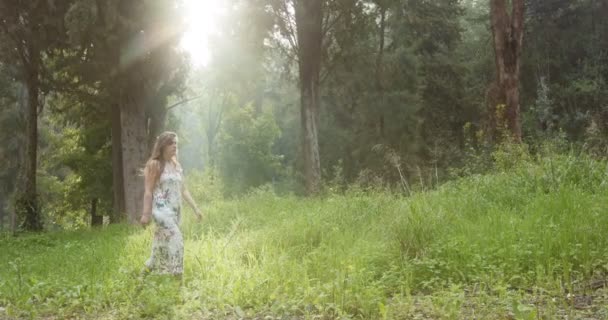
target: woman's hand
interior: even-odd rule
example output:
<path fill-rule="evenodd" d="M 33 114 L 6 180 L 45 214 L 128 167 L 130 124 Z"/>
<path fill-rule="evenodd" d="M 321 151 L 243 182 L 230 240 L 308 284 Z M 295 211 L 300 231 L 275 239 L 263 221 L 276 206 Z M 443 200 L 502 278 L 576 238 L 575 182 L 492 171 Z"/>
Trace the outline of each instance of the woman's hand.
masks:
<path fill-rule="evenodd" d="M 141 219 L 140 220 L 140 224 L 144 227 L 145 227 L 149 224 L 150 220 L 150 216 L 148 215 L 142 215 Z"/>
<path fill-rule="evenodd" d="M 182 184 L 182 194 L 183 198 L 191 207 L 195 214 L 196 220 L 197 222 L 201 222 L 201 221 L 204 217 L 202 213 L 197 206 L 192 197 L 185 184 Z"/>
<path fill-rule="evenodd" d="M 202 213 L 199 209 L 195 209 L 195 214 L 197 222 L 201 222 L 203 218 L 203 214 Z"/>

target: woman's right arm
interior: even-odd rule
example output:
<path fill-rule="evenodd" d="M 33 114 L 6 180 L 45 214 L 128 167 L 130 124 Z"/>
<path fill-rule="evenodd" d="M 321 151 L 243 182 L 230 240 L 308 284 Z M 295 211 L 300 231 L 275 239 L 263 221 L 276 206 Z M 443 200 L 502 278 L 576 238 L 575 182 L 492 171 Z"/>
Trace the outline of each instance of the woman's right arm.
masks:
<path fill-rule="evenodd" d="M 159 168 L 157 168 L 155 164 L 148 163 L 144 172 L 144 187 L 143 208 L 143 212 L 140 222 L 144 227 L 150 222 L 151 212 L 152 211 L 153 193 L 154 186 L 156 179 L 156 175 L 158 174 Z"/>

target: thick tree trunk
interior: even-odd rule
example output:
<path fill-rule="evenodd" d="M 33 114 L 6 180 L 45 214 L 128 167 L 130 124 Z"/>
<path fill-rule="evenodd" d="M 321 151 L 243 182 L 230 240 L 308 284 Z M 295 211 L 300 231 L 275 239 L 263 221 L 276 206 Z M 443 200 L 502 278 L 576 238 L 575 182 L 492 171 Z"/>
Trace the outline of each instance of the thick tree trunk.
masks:
<path fill-rule="evenodd" d="M 11 234 L 15 235 L 17 231 L 16 220 L 16 212 L 14 208 L 10 211 L 9 224 Z"/>
<path fill-rule="evenodd" d="M 142 212 L 143 190 L 143 178 L 141 173 L 147 157 L 147 147 L 148 143 L 146 131 L 146 118 L 143 89 L 141 84 L 134 84 L 123 88 L 123 104 L 121 110 L 121 121 L 122 157 L 125 198 L 125 207 L 129 223 L 136 223 Z"/>
<path fill-rule="evenodd" d="M 152 111 L 149 116 L 148 131 L 148 152 L 151 152 L 157 137 L 161 134 L 165 127 L 167 112 L 164 102 L 155 107 Z M 160 103 L 159 101 L 155 103 Z"/>
<path fill-rule="evenodd" d="M 37 163 L 38 112 L 39 106 L 39 86 L 37 62 L 33 61 L 26 75 L 27 103 L 26 130 L 26 154 L 24 168 L 24 188 L 18 198 L 18 211 L 22 214 L 24 219 L 22 225 L 23 229 L 29 231 L 41 231 L 43 227 L 41 215 L 38 208 L 36 183 Z"/>
<path fill-rule="evenodd" d="M 491 0 L 490 5 L 490 14 L 493 37 L 497 78 L 497 82 L 500 92 L 499 96 L 501 103 L 505 105 L 504 115 L 507 125 L 515 141 L 520 142 L 522 137 L 521 127 L 519 93 L 520 60 L 522 49 L 523 40 L 524 22 L 524 0 L 511 0 L 511 13 L 509 14 L 507 0 Z"/>
<path fill-rule="evenodd" d="M 317 130 L 316 114 L 318 111 L 316 104 L 318 103 L 314 100 L 314 88 L 306 89 L 301 98 L 301 104 L 309 107 L 301 107 L 302 140 L 304 156 L 304 166 L 305 173 L 306 191 L 308 195 L 313 195 L 318 193 L 320 189 L 320 183 L 321 179 L 320 172 L 320 161 Z"/>
<path fill-rule="evenodd" d="M 321 49 L 322 43 L 322 22 L 323 18 L 322 11 L 323 0 L 297 0 L 295 4 L 295 11 L 297 30 L 300 83 L 302 142 L 304 157 L 304 167 L 306 190 L 309 195 L 317 194 L 320 190 L 321 178 L 319 150 L 317 128 L 319 113 L 319 79 L 322 55 Z"/>
<path fill-rule="evenodd" d="M 119 103 L 113 103 L 111 113 L 112 152 L 113 189 L 113 212 L 110 218 L 110 223 L 117 223 L 122 220 L 126 212 L 125 203 L 125 198 L 122 156 L 121 121 L 121 113 Z"/>
<path fill-rule="evenodd" d="M 16 235 L 18 224 L 18 216 L 17 211 L 20 210 L 18 202 L 20 197 L 25 191 L 25 170 L 25 160 L 26 154 L 24 148 L 19 148 L 16 155 L 18 163 L 14 190 L 14 196 L 15 198 L 11 206 L 9 215 L 9 224 L 11 233 Z M 17 109 L 19 113 L 19 117 L 22 119 L 27 119 L 28 101 L 28 89 L 23 80 L 18 83 L 18 92 Z M 26 136 L 27 128 L 25 128 L 24 132 L 18 135 L 19 137 L 23 137 L 20 142 L 24 145 L 27 143 Z"/>

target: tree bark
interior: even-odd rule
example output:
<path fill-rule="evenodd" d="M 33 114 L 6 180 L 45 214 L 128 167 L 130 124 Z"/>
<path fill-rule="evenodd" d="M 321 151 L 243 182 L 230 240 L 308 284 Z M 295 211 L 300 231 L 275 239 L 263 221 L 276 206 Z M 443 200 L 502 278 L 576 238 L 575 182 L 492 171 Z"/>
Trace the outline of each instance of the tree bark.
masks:
<path fill-rule="evenodd" d="M 323 19 L 322 10 L 323 0 L 295 0 L 295 10 L 298 45 L 299 70 L 301 103 L 301 120 L 302 142 L 304 157 L 304 169 L 307 195 L 313 195 L 318 193 L 320 189 L 321 177 L 317 126 L 319 114 L 319 84 L 322 53 L 322 23 Z"/>
<path fill-rule="evenodd" d="M 16 224 L 16 212 L 14 208 L 11 210 L 9 220 L 10 231 L 12 235 L 15 235 L 17 231 Z"/>
<path fill-rule="evenodd" d="M 92 200 L 91 198 L 91 213 L 90 211 L 91 217 L 91 225 L 92 227 L 101 226 L 103 223 L 103 216 L 97 214 L 98 200 L 97 198 L 93 198 Z"/>
<path fill-rule="evenodd" d="M 17 219 L 18 221 L 17 212 L 19 209 L 19 198 L 25 191 L 25 162 L 26 154 L 24 148 L 19 148 L 16 153 L 18 164 L 14 192 L 14 196 L 15 198 L 10 209 L 9 224 L 11 232 L 14 236 L 17 232 Z M 19 117 L 26 120 L 28 107 L 28 89 L 22 78 L 18 85 L 18 92 L 17 109 L 19 113 Z M 23 133 L 22 145 L 27 142 L 26 138 L 27 127 Z"/>
<path fill-rule="evenodd" d="M 385 97 L 384 93 L 383 76 L 383 61 L 385 42 L 386 16 L 386 7 L 379 3 L 380 9 L 380 14 L 379 43 L 378 53 L 376 59 L 376 84 L 379 96 L 383 106 Z M 380 138 L 384 139 L 385 130 L 384 129 L 385 120 L 383 112 L 381 108 L 380 113 L 378 120 L 378 130 Z"/>
<path fill-rule="evenodd" d="M 4 190 L 0 190 L 0 231 L 3 230 L 4 226 L 6 204 L 5 193 L 6 195 L 6 190 L 2 189 Z"/>
<path fill-rule="evenodd" d="M 208 143 L 208 166 L 214 169 L 216 168 L 217 160 L 217 144 L 216 142 L 217 138 L 223 118 L 223 113 L 226 108 L 227 102 L 228 100 L 226 92 L 219 94 L 218 92 L 218 96 L 221 96 L 221 104 L 217 105 L 217 111 L 214 113 L 213 111 L 214 99 L 211 99 L 207 106 L 207 125 L 205 131 Z"/>
<path fill-rule="evenodd" d="M 216 138 L 219 126 L 218 122 L 216 126 L 213 122 L 212 124 L 211 116 L 211 112 L 209 112 L 209 118 L 208 125 L 205 131 L 206 133 L 208 143 L 207 148 L 208 146 L 208 158 L 209 160 L 208 167 L 215 169 L 216 167 L 217 152 L 216 143 Z"/>
<path fill-rule="evenodd" d="M 156 140 L 156 137 L 161 134 L 165 127 L 167 112 L 165 105 L 166 103 L 159 101 L 153 102 L 159 104 L 152 108 L 149 116 L 148 131 L 148 151 L 149 153 L 152 149 Z"/>
<path fill-rule="evenodd" d="M 41 231 L 43 227 L 41 215 L 38 208 L 37 197 L 37 185 L 36 181 L 37 167 L 37 147 L 38 127 L 39 91 L 39 58 L 34 54 L 35 50 L 30 50 L 31 55 L 29 63 L 24 67 L 25 71 L 26 92 L 27 100 L 26 133 L 26 153 L 24 171 L 24 187 L 23 191 L 19 196 L 18 203 L 19 211 L 23 216 L 22 226 L 24 230 L 31 231 Z"/>
<path fill-rule="evenodd" d="M 504 115 L 508 129 L 516 142 L 521 142 L 522 135 L 521 128 L 519 92 L 520 60 L 522 49 L 524 25 L 524 15 L 525 7 L 524 0 L 511 0 L 511 12 L 509 15 L 507 0 L 491 0 L 490 5 L 490 15 L 494 46 L 497 82 L 500 91 L 499 98 L 501 102 L 505 106 Z"/>
<path fill-rule="evenodd" d="M 125 207 L 129 223 L 137 223 L 138 218 L 142 211 L 143 191 L 143 178 L 141 173 L 146 161 L 147 151 L 146 116 L 144 103 L 145 97 L 142 84 L 131 82 L 131 84 L 123 88 L 122 97 L 123 104 L 121 110 L 121 123 L 122 157 L 125 198 Z"/>
<path fill-rule="evenodd" d="M 124 216 L 126 211 L 125 204 L 125 194 L 123 173 L 122 152 L 121 125 L 121 116 L 120 105 L 115 102 L 112 106 L 111 114 L 112 154 L 113 187 L 113 213 L 110 217 L 110 223 L 117 223 L 121 221 Z"/>

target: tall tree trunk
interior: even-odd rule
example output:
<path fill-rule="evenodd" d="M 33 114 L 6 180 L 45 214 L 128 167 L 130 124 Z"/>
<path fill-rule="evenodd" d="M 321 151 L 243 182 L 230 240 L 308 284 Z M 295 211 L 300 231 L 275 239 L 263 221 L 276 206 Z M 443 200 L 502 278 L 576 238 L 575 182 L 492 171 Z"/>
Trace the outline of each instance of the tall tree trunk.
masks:
<path fill-rule="evenodd" d="M 13 208 L 10 213 L 9 220 L 9 226 L 11 234 L 15 235 L 17 233 L 16 220 L 16 212 L 14 208 Z"/>
<path fill-rule="evenodd" d="M 208 148 L 208 157 L 209 161 L 208 166 L 210 168 L 215 169 L 217 155 L 216 154 L 216 143 L 215 139 L 216 137 L 216 133 L 215 131 L 211 129 L 207 129 L 206 132 L 208 144 L 207 146 Z"/>
<path fill-rule="evenodd" d="M 128 219 L 130 223 L 136 223 L 142 211 L 143 191 L 143 178 L 141 173 L 147 157 L 147 147 L 148 143 L 146 131 L 146 116 L 144 103 L 145 99 L 143 84 L 131 82 L 133 84 L 123 88 L 122 96 L 121 121 L 122 125 L 121 130 L 124 186 L 125 196 L 125 207 Z"/>
<path fill-rule="evenodd" d="M 120 106 L 118 103 L 114 102 L 112 106 L 111 115 L 112 152 L 113 190 L 113 213 L 110 217 L 110 223 L 116 223 L 122 220 L 126 211 L 125 204 L 125 194 L 123 172 L 122 154 L 121 123 L 121 115 Z"/>
<path fill-rule="evenodd" d="M 208 143 L 208 166 L 214 169 L 216 168 L 217 160 L 217 146 L 216 139 L 218 135 L 223 118 L 223 112 L 226 108 L 227 102 L 227 94 L 223 92 L 222 97 L 222 101 L 217 108 L 217 113 L 213 113 L 213 100 L 210 101 L 207 107 L 207 126 L 205 130 L 206 135 Z"/>
<path fill-rule="evenodd" d="M 322 23 L 323 17 L 322 10 L 323 0 L 295 0 L 295 11 L 297 30 L 300 86 L 302 142 L 304 157 L 304 167 L 306 190 L 309 195 L 313 195 L 319 192 L 321 180 L 318 134 L 317 128 L 319 113 L 319 79 L 322 55 L 321 49 L 322 43 Z"/>
<path fill-rule="evenodd" d="M 4 190 L 0 190 L 0 231 L 3 230 L 4 226 L 5 218 L 6 214 L 5 213 L 6 205 L 6 201 L 5 197 L 7 192 L 3 189 Z"/>
<path fill-rule="evenodd" d="M 23 216 L 22 226 L 24 230 L 31 231 L 41 231 L 43 227 L 41 215 L 38 208 L 37 197 L 36 179 L 37 167 L 38 118 L 39 100 L 39 61 L 34 54 L 29 64 L 26 68 L 25 77 L 27 97 L 26 136 L 27 141 L 26 146 L 26 153 L 24 169 L 24 188 L 19 196 L 18 203 L 19 211 Z"/>
<path fill-rule="evenodd" d="M 376 84 L 381 103 L 384 107 L 384 102 L 385 94 L 384 96 L 383 73 L 383 61 L 385 42 L 386 16 L 387 9 L 383 4 L 379 4 L 380 8 L 380 14 L 379 43 L 378 53 L 376 59 Z M 380 113 L 378 120 L 378 129 L 381 140 L 384 138 L 384 128 L 385 120 L 383 111 L 381 108 Z"/>
<path fill-rule="evenodd" d="M 19 203 L 20 196 L 25 192 L 26 168 L 25 162 L 26 154 L 24 148 L 18 148 L 16 156 L 17 156 L 17 170 L 14 191 L 14 199 L 10 209 L 9 224 L 11 232 L 14 236 L 17 232 L 18 222 L 18 216 L 17 211 L 20 210 Z M 19 113 L 19 118 L 23 119 L 24 123 L 27 122 L 28 98 L 28 90 L 24 81 L 18 81 L 18 90 L 17 109 Z M 17 135 L 21 138 L 19 142 L 24 146 L 27 142 L 27 128 L 25 128 L 24 133 Z"/>
<path fill-rule="evenodd" d="M 101 226 L 103 223 L 103 216 L 97 214 L 98 200 L 98 198 L 95 198 L 91 199 L 91 212 L 90 210 L 91 218 L 91 226 L 95 227 L 96 226 Z"/>
<path fill-rule="evenodd" d="M 497 83 L 500 91 L 499 96 L 501 103 L 505 105 L 504 114 L 507 126 L 516 142 L 521 142 L 522 135 L 521 128 L 519 92 L 520 60 L 522 50 L 524 26 L 524 13 L 525 9 L 524 0 L 511 0 L 511 13 L 509 14 L 509 7 L 506 0 L 491 0 L 490 5 L 490 16 L 494 43 Z"/>

